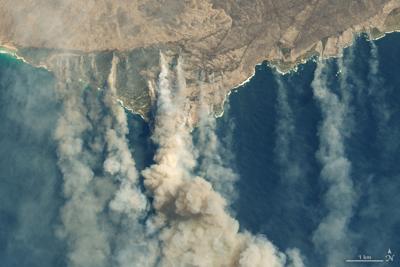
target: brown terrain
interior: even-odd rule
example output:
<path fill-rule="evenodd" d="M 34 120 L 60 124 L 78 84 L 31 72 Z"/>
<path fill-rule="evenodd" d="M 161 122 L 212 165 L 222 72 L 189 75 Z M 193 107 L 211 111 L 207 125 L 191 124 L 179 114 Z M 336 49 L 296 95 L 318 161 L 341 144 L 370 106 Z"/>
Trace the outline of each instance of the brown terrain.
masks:
<path fill-rule="evenodd" d="M 356 33 L 366 32 L 373 38 L 381 37 L 386 32 L 400 29 L 400 0 L 84 0 L 0 0 L 0 45 L 6 50 L 11 50 L 31 64 L 45 67 L 54 73 L 60 82 L 73 81 L 98 87 L 103 86 L 110 71 L 113 54 L 119 58 L 117 77 L 118 94 L 125 106 L 144 117 L 148 117 L 152 99 L 151 87 L 156 81 L 159 70 L 159 52 L 163 52 L 170 59 L 171 69 L 175 64 L 179 55 L 183 60 L 191 118 L 195 119 L 196 109 L 199 99 L 205 99 L 215 114 L 221 113 L 224 100 L 227 94 L 253 74 L 255 65 L 267 60 L 281 71 L 287 71 L 314 55 L 325 57 L 338 55 L 343 47 L 350 45 Z"/>

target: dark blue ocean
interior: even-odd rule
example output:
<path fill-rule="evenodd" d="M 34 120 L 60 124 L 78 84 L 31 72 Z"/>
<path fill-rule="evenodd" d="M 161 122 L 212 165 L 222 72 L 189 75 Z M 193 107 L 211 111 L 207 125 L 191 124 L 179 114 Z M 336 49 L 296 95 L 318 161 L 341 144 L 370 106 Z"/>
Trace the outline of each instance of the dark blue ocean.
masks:
<path fill-rule="evenodd" d="M 346 103 L 344 115 L 338 119 L 333 112 L 338 106 L 331 103 L 325 104 L 317 99 L 313 88 L 317 63 L 312 60 L 298 67 L 296 72 L 280 75 L 266 63 L 256 66 L 256 72 L 250 81 L 231 94 L 223 117 L 217 120 L 217 133 L 222 141 L 229 135 L 229 151 L 233 155 L 232 168 L 241 176 L 235 185 L 238 195 L 231 207 L 243 230 L 264 235 L 283 251 L 289 248 L 298 248 L 303 256 L 306 267 L 326 267 L 330 253 L 341 250 L 342 266 L 366 266 L 364 263 L 345 263 L 344 259 L 358 259 L 360 255 L 383 260 L 390 247 L 395 262 L 368 263 L 368 266 L 400 266 L 396 253 L 400 253 L 400 195 L 400 49 L 400 33 L 393 33 L 372 43 L 361 35 L 350 48 L 344 49 L 344 60 L 330 59 L 324 63 L 323 76 L 332 97 L 341 103 Z M 53 138 L 53 131 L 61 110 L 61 104 L 54 93 L 55 82 L 53 76 L 45 70 L 32 67 L 4 54 L 0 54 L 0 267 L 66 267 L 66 244 L 55 235 L 59 222 L 59 210 L 64 202 L 61 190 L 62 178 L 57 165 L 56 144 Z M 331 215 L 333 219 L 344 215 L 340 205 L 346 206 L 348 194 L 337 194 L 338 204 L 326 201 L 330 191 L 335 196 L 335 182 L 325 178 L 324 142 L 330 143 L 330 151 L 338 147 L 340 158 L 345 158 L 348 167 L 345 178 L 351 181 L 352 209 L 346 213 L 346 236 L 330 241 L 323 250 L 314 239 L 316 230 L 324 219 Z M 138 116 L 129 114 L 129 140 L 139 171 L 151 164 L 154 149 L 150 140 L 151 128 Z M 340 143 L 334 143 L 322 128 L 331 129 L 330 122 L 340 126 Z M 343 244 L 352 244 L 347 253 L 344 247 L 334 247 Z M 338 191 L 348 192 L 339 186 Z"/>

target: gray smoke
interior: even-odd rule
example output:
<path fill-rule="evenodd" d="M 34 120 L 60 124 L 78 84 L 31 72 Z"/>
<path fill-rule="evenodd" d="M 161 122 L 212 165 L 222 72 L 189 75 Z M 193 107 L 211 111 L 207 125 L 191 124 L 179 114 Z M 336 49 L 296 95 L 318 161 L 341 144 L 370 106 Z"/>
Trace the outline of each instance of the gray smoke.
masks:
<path fill-rule="evenodd" d="M 326 183 L 328 187 L 324 197 L 324 203 L 328 211 L 327 215 L 322 221 L 314 233 L 313 238 L 314 245 L 327 255 L 327 266 L 332 267 L 341 266 L 345 257 L 352 253 L 348 227 L 349 221 L 352 216 L 356 198 L 352 180 L 350 175 L 351 171 L 351 164 L 346 157 L 344 144 L 345 138 L 348 132 L 346 121 L 349 114 L 349 95 L 343 87 L 345 84 L 346 74 L 341 62 L 340 64 L 342 72 L 342 93 L 341 98 L 329 89 L 326 70 L 324 62 L 318 62 L 314 77 L 312 84 L 315 99 L 319 103 L 322 113 L 323 120 L 319 130 L 320 146 L 317 157 L 322 165 L 321 177 Z"/>
<path fill-rule="evenodd" d="M 68 253 L 69 265 L 74 267 L 83 266 L 109 266 L 110 250 L 106 228 L 101 222 L 98 217 L 104 207 L 102 202 L 94 191 L 96 179 L 92 169 L 92 155 L 84 145 L 84 136 L 92 127 L 86 116 L 87 110 L 80 96 L 81 90 L 74 88 L 69 88 L 69 84 L 58 86 L 60 95 L 63 100 L 63 110 L 55 131 L 55 138 L 58 143 L 58 148 L 59 166 L 63 175 L 64 183 L 63 189 L 64 195 L 67 201 L 61 212 L 62 227 L 58 233 L 68 241 Z M 69 68 L 67 60 L 66 63 L 66 69 Z"/>
<path fill-rule="evenodd" d="M 201 177 L 193 175 L 193 169 L 196 164 L 196 154 L 193 146 L 184 105 L 185 101 L 179 101 L 184 88 L 174 88 L 171 80 L 170 69 L 166 58 L 161 54 L 161 71 L 157 88 L 157 113 L 153 137 L 154 142 L 159 146 L 154 158 L 155 164 L 143 171 L 146 186 L 152 193 L 154 197 L 154 206 L 156 210 L 153 227 L 160 227 L 161 255 L 160 266 L 284 266 L 285 256 L 281 253 L 267 240 L 263 237 L 255 237 L 248 233 L 239 233 L 239 226 L 237 221 L 230 217 L 226 211 L 226 201 L 218 193 L 214 191 L 211 184 Z M 182 66 L 178 63 L 178 77 Z"/>
<path fill-rule="evenodd" d="M 295 182 L 301 174 L 301 169 L 297 159 L 293 158 L 292 153 L 292 143 L 295 137 L 295 125 L 294 121 L 293 112 L 289 104 L 288 95 L 287 89 L 283 82 L 279 76 L 279 74 L 274 74 L 277 85 L 277 101 L 276 105 L 277 115 L 276 138 L 276 142 L 274 150 L 276 157 L 278 165 L 279 164 L 282 174 L 285 178 L 285 182 Z"/>
<path fill-rule="evenodd" d="M 127 119 L 124 110 L 116 101 L 115 77 L 117 72 L 118 58 L 114 56 L 108 82 L 108 86 L 97 94 L 90 92 L 86 98 L 82 85 L 72 83 L 68 77 L 70 68 L 68 59 L 60 63 L 65 65 L 67 83 L 59 86 L 59 93 L 63 103 L 63 110 L 55 132 L 55 138 L 58 143 L 59 166 L 64 177 L 64 195 L 66 199 L 66 203 L 61 212 L 62 225 L 58 232 L 68 243 L 68 252 L 69 266 L 98 266 L 154 266 L 158 253 L 158 243 L 153 239 L 147 236 L 144 225 L 140 224 L 140 219 L 147 213 L 148 205 L 145 197 L 138 188 L 138 174 L 126 138 L 128 131 Z"/>
<path fill-rule="evenodd" d="M 392 122 L 396 121 L 395 118 L 397 103 L 390 100 L 393 92 L 380 71 L 379 50 L 374 42 L 370 40 L 370 55 L 368 59 L 369 71 L 368 78 L 369 84 L 368 91 L 364 91 L 364 95 L 370 105 L 372 115 L 377 127 L 376 132 L 376 139 L 372 146 L 378 145 L 379 149 L 376 153 L 376 157 L 380 163 L 374 166 L 363 181 L 365 201 L 365 205 L 361 205 L 359 215 L 363 219 L 357 228 L 357 232 L 361 233 L 357 240 L 362 242 L 364 248 L 368 251 L 374 251 L 378 254 L 385 252 L 397 242 L 397 236 L 389 229 L 395 229 L 400 219 L 400 214 L 396 211 L 400 201 L 396 196 L 399 190 L 399 185 L 391 182 L 399 178 L 398 173 L 395 166 L 393 165 L 398 154 L 400 143 L 398 137 L 400 130 L 397 124 Z M 371 165 L 371 161 L 365 161 L 364 165 Z M 368 239 L 365 238 L 365 233 L 368 233 Z M 385 215 L 390 211 L 390 216 Z M 382 240 L 382 242 L 376 242 L 376 240 Z"/>
<path fill-rule="evenodd" d="M 297 248 L 293 248 L 295 249 L 289 249 L 286 251 L 287 257 L 288 255 L 288 260 L 289 264 L 288 267 L 305 267 L 304 263 L 303 262 L 304 260 L 300 252 Z"/>
<path fill-rule="evenodd" d="M 105 134 L 107 150 L 107 157 L 103 164 L 105 172 L 112 176 L 116 177 L 119 182 L 120 186 L 113 199 L 110 204 L 111 209 L 117 212 L 125 213 L 129 216 L 137 217 L 137 214 L 145 210 L 147 204 L 144 196 L 138 188 L 138 179 L 139 175 L 135 167 L 135 163 L 130 152 L 126 136 L 128 132 L 127 118 L 124 110 L 121 106 L 116 104 L 117 95 L 116 94 L 115 82 L 117 71 L 118 58 L 114 55 L 113 57 L 111 71 L 109 77 L 109 85 L 106 93 L 104 102 L 109 111 L 108 113 L 110 117 L 107 120 L 108 126 Z"/>
<path fill-rule="evenodd" d="M 116 103 L 117 96 L 115 83 L 117 73 L 118 59 L 114 54 L 112 62 L 112 65 L 108 81 L 108 89 L 105 95 L 104 103 L 108 110 L 109 117 L 105 117 L 107 125 L 105 133 L 107 156 L 103 164 L 105 173 L 119 183 L 119 188 L 115 193 L 109 205 L 113 213 L 113 220 L 119 221 L 121 229 L 114 237 L 115 249 L 114 256 L 118 266 L 125 267 L 137 267 L 153 266 L 157 260 L 159 252 L 157 240 L 153 238 L 145 232 L 144 226 L 138 222 L 145 214 L 148 210 L 148 204 L 146 199 L 138 187 L 139 175 L 136 169 L 134 160 L 128 146 L 128 142 L 126 138 L 128 131 L 127 118 L 124 109 Z"/>
<path fill-rule="evenodd" d="M 295 120 L 288 96 L 288 89 L 283 82 L 280 74 L 274 72 L 274 76 L 277 86 L 277 96 L 276 109 L 277 115 L 275 135 L 276 135 L 276 141 L 274 149 L 274 154 L 280 170 L 281 181 L 286 190 L 290 190 L 288 193 L 287 199 L 289 203 L 304 203 L 304 192 L 301 188 L 305 182 L 305 166 L 301 164 L 303 156 L 293 149 L 296 141 L 296 135 Z M 302 256 L 299 249 L 295 248 L 291 248 L 286 251 L 288 257 L 289 267 L 304 267 L 304 256 Z"/>
<path fill-rule="evenodd" d="M 187 114 L 190 107 L 185 100 L 185 82 L 181 60 L 172 74 L 167 60 L 162 54 L 160 58 L 161 71 L 156 89 L 157 111 L 152 139 L 158 146 L 153 165 L 143 171 L 145 188 L 152 194 L 155 214 L 141 224 L 150 209 L 146 199 L 138 187 L 138 175 L 126 138 L 128 132 L 127 119 L 123 108 L 116 103 L 115 79 L 118 67 L 118 58 L 114 56 L 106 90 L 99 92 L 100 100 L 91 93 L 85 98 L 85 93 L 70 82 L 59 86 L 59 92 L 64 105 L 55 133 L 58 144 L 59 166 L 64 178 L 64 193 L 66 201 L 61 213 L 62 225 L 58 232 L 68 243 L 69 267 L 112 266 L 249 266 L 281 267 L 285 264 L 286 256 L 280 252 L 263 236 L 254 236 L 247 232 L 239 232 L 239 223 L 228 214 L 225 200 L 212 186 L 223 188 L 225 184 L 231 190 L 236 176 L 228 167 L 218 165 L 223 163 L 221 158 L 204 151 L 199 152 L 212 163 L 211 167 L 201 169 L 210 179 L 211 183 L 201 177 L 194 175 L 199 151 L 193 146 L 190 125 Z M 210 140 L 206 147 L 215 152 L 221 147 L 215 132 L 215 119 L 208 118 L 210 112 L 200 115 L 200 128 L 204 144 Z M 301 255 L 296 250 L 288 252 L 292 266 L 302 267 Z M 67 60 L 62 64 L 69 65 Z"/>

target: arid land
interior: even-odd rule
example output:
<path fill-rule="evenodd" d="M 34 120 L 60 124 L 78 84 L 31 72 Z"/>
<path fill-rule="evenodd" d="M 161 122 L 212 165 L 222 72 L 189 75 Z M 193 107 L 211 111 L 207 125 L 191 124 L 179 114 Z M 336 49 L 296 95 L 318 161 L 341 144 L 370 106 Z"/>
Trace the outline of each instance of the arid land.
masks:
<path fill-rule="evenodd" d="M 400 0 L 211 0 L 89 0 L 85 1 L 71 0 L 0 0 L 0 46 L 11 51 L 33 65 L 42 66 L 54 73 L 59 82 L 73 81 L 101 87 L 106 83 L 113 55 L 119 58 L 117 80 L 118 96 L 127 108 L 147 118 L 154 97 L 150 89 L 156 82 L 159 71 L 159 52 L 164 52 L 173 67 L 178 57 L 182 57 L 187 87 L 188 111 L 192 120 L 196 121 L 196 112 L 200 98 L 207 102 L 215 114 L 221 113 L 226 95 L 253 74 L 255 65 L 266 60 L 283 72 L 292 69 L 298 64 L 315 55 L 329 57 L 339 55 L 343 47 L 351 44 L 356 33 L 366 32 L 373 38 L 382 37 L 385 33 L 400 29 Z"/>

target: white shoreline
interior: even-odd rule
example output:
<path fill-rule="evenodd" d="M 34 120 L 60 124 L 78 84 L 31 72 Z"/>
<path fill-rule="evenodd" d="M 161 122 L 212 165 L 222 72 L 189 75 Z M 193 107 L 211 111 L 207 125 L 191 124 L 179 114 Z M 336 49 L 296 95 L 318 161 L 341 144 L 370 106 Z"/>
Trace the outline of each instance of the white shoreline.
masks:
<path fill-rule="evenodd" d="M 133 114 L 136 115 L 140 116 L 143 121 L 147 122 L 147 118 L 146 120 L 145 117 L 140 113 L 135 111 L 131 108 L 130 108 L 125 105 L 124 104 L 122 100 L 118 98 L 116 98 L 117 102 L 121 105 L 121 107 Z"/>
<path fill-rule="evenodd" d="M 7 47 L 0 44 L 0 54 L 3 54 L 8 55 L 12 57 L 17 60 L 29 65 L 34 66 L 32 67 L 43 69 L 51 73 L 52 73 L 46 66 L 41 64 L 39 65 L 34 64 L 28 61 L 23 57 L 19 55 L 18 55 L 17 51 L 13 51 L 12 49 Z"/>

